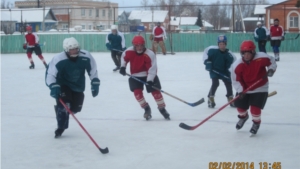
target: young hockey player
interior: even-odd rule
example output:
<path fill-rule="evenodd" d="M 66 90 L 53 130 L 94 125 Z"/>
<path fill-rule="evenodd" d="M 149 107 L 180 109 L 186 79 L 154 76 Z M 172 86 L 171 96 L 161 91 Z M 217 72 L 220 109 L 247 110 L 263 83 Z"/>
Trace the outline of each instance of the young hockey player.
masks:
<path fill-rule="evenodd" d="M 275 60 L 278 61 L 280 60 L 279 52 L 280 54 L 279 48 L 281 44 L 281 41 L 285 40 L 284 39 L 284 31 L 282 27 L 282 26 L 279 25 L 279 20 L 277 19 L 274 20 L 274 24 L 275 25 L 271 26 L 270 30 L 271 46 L 272 46 L 275 57 Z"/>
<path fill-rule="evenodd" d="M 264 107 L 266 103 L 268 96 L 268 90 L 269 84 L 267 76 L 272 77 L 277 67 L 275 60 L 275 58 L 270 56 L 263 52 L 256 53 L 255 49 L 256 47 L 253 41 L 248 40 L 241 43 L 240 52 L 242 57 L 233 63 L 231 67 L 231 76 L 233 85 L 236 90 L 239 94 L 239 98 L 235 101 L 235 105 L 237 108 L 239 121 L 236 125 L 236 129 L 240 130 L 249 117 L 248 112 L 249 107 L 252 118 L 253 124 L 249 133 L 256 134 L 260 126 L 261 120 L 261 111 Z M 263 80 L 251 88 L 248 92 L 244 93 L 242 92 L 250 86 L 259 81 L 259 80 Z M 265 71 L 267 67 L 268 71 Z"/>
<path fill-rule="evenodd" d="M 116 71 L 120 69 L 120 58 L 122 54 L 122 51 L 126 50 L 125 43 L 125 39 L 123 33 L 119 32 L 116 24 L 111 26 L 111 31 L 106 37 L 106 45 L 107 49 L 111 51 L 111 56 L 113 61 L 116 66 L 116 68 L 112 70 L 115 71 Z"/>
<path fill-rule="evenodd" d="M 156 55 L 158 47 L 158 45 L 160 46 L 162 51 L 163 55 L 166 55 L 166 50 L 164 40 L 168 39 L 167 38 L 166 32 L 164 27 L 163 26 L 162 27 L 160 22 L 157 22 L 157 24 L 153 29 L 152 34 L 153 38 L 152 49 Z"/>
<path fill-rule="evenodd" d="M 263 52 L 267 53 L 266 50 L 266 45 L 269 34 L 269 30 L 264 26 L 263 26 L 261 22 L 257 22 L 257 27 L 254 31 L 254 35 L 256 40 L 257 40 L 259 51 L 259 52 Z"/>
<path fill-rule="evenodd" d="M 170 119 L 170 115 L 165 108 L 165 103 L 162 95 L 160 91 L 151 87 L 154 86 L 160 89 L 161 85 L 159 79 L 157 75 L 157 68 L 156 57 L 153 51 L 145 48 L 145 39 L 141 36 L 135 36 L 132 41 L 133 46 L 127 49 L 122 55 L 121 59 L 121 63 L 120 74 L 126 76 L 126 67 L 127 63 L 130 63 L 130 72 L 132 76 L 141 80 L 142 81 L 147 82 L 146 88 L 147 92 L 152 94 L 157 104 L 159 110 L 165 119 Z M 131 91 L 133 92 L 136 99 L 140 105 L 145 111 L 144 116 L 145 119 L 148 120 L 152 118 L 150 105 L 146 101 L 143 95 L 144 84 L 131 77 L 129 79 L 129 86 Z"/>
<path fill-rule="evenodd" d="M 46 68 L 47 68 L 47 63 L 45 61 L 43 55 L 42 57 L 42 52 L 39 43 L 39 38 L 37 34 L 33 32 L 32 31 L 32 27 L 28 25 L 26 28 L 27 33 L 25 35 L 25 41 L 23 45 L 23 49 L 26 50 L 27 50 L 27 56 L 31 64 L 29 68 L 32 69 L 36 68 L 35 67 L 34 63 L 32 59 L 32 52 L 34 51 L 35 53 L 40 59 L 43 63 Z"/>
<path fill-rule="evenodd" d="M 227 37 L 224 35 L 220 35 L 217 40 L 218 44 L 218 46 L 210 46 L 205 49 L 203 55 L 203 60 L 205 65 L 205 69 L 210 72 L 209 73 L 210 77 L 212 80 L 212 84 L 208 94 L 208 107 L 213 108 L 214 108 L 216 104 L 215 101 L 214 96 L 215 98 L 215 93 L 219 85 L 219 80 L 220 78 L 223 82 L 226 88 L 227 93 L 226 96 L 228 101 L 231 101 L 233 99 L 233 95 L 232 86 L 231 82 L 229 69 L 231 65 L 236 59 L 236 58 L 231 51 L 230 51 L 226 48 L 227 42 Z M 233 103 L 229 106 L 234 107 Z"/>
<path fill-rule="evenodd" d="M 55 131 L 55 138 L 60 137 L 64 131 L 64 130 L 68 128 L 69 114 L 62 104 L 60 103 L 59 99 L 62 99 L 63 101 L 74 114 L 81 111 L 84 99 L 85 81 L 85 70 L 88 74 L 91 81 L 92 96 L 96 97 L 99 91 L 100 81 L 98 77 L 97 68 L 95 60 L 89 52 L 85 50 L 81 50 L 78 42 L 75 38 L 71 37 L 72 38 L 66 38 L 63 42 L 63 47 L 64 51 L 54 56 L 48 67 L 46 71 L 46 85 L 51 89 L 50 95 L 56 99 L 57 104 L 55 107 L 57 123 L 58 127 Z"/>

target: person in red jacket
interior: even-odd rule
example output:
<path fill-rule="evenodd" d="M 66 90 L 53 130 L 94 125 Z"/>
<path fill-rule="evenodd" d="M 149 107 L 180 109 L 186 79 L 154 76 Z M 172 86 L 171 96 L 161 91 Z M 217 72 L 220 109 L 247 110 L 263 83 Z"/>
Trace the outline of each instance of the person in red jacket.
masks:
<path fill-rule="evenodd" d="M 167 38 L 166 32 L 164 27 L 161 26 L 160 22 L 157 22 L 157 26 L 154 27 L 152 32 L 153 38 L 152 49 L 156 55 L 158 44 L 161 48 L 163 55 L 166 55 L 166 50 L 164 40 L 168 39 Z"/>
<path fill-rule="evenodd" d="M 39 38 L 37 34 L 32 32 L 32 28 L 29 24 L 26 28 L 27 33 L 25 35 L 25 41 L 23 45 L 23 49 L 27 50 L 27 56 L 31 64 L 29 68 L 32 69 L 36 68 L 35 67 L 34 63 L 32 59 L 32 52 L 34 51 L 37 56 L 38 56 L 45 66 L 47 69 L 47 63 L 45 61 L 43 55 L 42 57 L 42 52 L 39 43 Z"/>
<path fill-rule="evenodd" d="M 166 106 L 162 95 L 160 90 L 154 90 L 153 86 L 157 88 L 161 89 L 160 81 L 157 75 L 157 67 L 156 56 L 152 50 L 145 48 L 145 41 L 143 37 L 138 35 L 133 38 L 132 43 L 133 46 L 129 47 L 128 49 L 124 51 L 121 57 L 121 67 L 119 72 L 124 76 L 126 75 L 126 67 L 127 63 L 130 63 L 130 72 L 132 77 L 129 78 L 129 86 L 131 91 L 133 92 L 136 99 L 140 105 L 145 111 L 144 116 L 145 119 L 148 120 L 152 118 L 151 114 L 151 110 L 149 105 L 146 101 L 143 95 L 144 83 L 139 81 L 147 82 L 146 87 L 147 92 L 152 94 L 157 104 L 159 110 L 165 119 L 170 120 L 170 116 L 165 107 Z M 136 80 L 139 79 L 140 81 Z"/>
<path fill-rule="evenodd" d="M 270 30 L 271 46 L 272 46 L 275 57 L 275 60 L 278 61 L 280 60 L 279 53 L 280 53 L 279 48 L 281 44 L 281 41 L 285 40 L 284 39 L 284 31 L 282 27 L 282 26 L 279 25 L 279 19 L 275 19 L 274 21 L 274 25 L 272 26 L 271 26 Z"/>
<path fill-rule="evenodd" d="M 266 103 L 268 96 L 268 90 L 269 86 L 268 77 L 272 77 L 277 67 L 276 62 L 274 57 L 270 56 L 263 52 L 255 52 L 256 47 L 253 41 L 248 40 L 241 43 L 240 49 L 241 58 L 235 61 L 232 65 L 230 69 L 232 82 L 233 86 L 239 94 L 239 98 L 234 103 L 237 108 L 239 121 L 236 125 L 236 129 L 240 130 L 249 117 L 248 112 L 249 107 L 252 117 L 253 125 L 249 133 L 256 134 L 260 126 L 261 120 L 261 111 L 264 107 Z M 251 88 L 248 92 L 244 93 L 244 91 L 259 80 L 262 80 Z M 268 71 L 265 71 L 267 67 Z"/>

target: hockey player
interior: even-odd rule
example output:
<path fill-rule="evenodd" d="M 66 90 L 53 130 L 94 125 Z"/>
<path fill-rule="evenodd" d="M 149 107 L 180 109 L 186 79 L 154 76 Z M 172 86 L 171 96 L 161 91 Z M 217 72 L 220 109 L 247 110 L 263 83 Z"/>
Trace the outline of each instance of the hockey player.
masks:
<path fill-rule="evenodd" d="M 111 31 L 106 37 L 106 45 L 107 49 L 111 51 L 111 56 L 113 61 L 116 66 L 116 68 L 112 70 L 115 71 L 116 71 L 120 69 L 120 58 L 122 54 L 122 51 L 126 50 L 125 43 L 125 39 L 123 33 L 119 32 L 116 24 L 111 26 Z"/>
<path fill-rule="evenodd" d="M 55 131 L 55 138 L 60 137 L 64 130 L 68 128 L 69 114 L 62 104 L 58 100 L 62 99 L 72 112 L 76 113 L 81 111 L 84 99 L 85 81 L 85 72 L 86 70 L 91 81 L 91 86 L 92 96 L 95 97 L 97 96 L 99 91 L 100 81 L 98 77 L 97 68 L 95 60 L 89 52 L 85 50 L 81 50 L 78 42 L 74 37 L 64 39 L 63 43 L 63 47 L 64 51 L 54 56 L 50 63 L 46 72 L 46 85 L 51 89 L 50 95 L 55 98 L 57 103 L 55 107 L 57 123 L 58 127 Z"/>
<path fill-rule="evenodd" d="M 170 115 L 165 108 L 165 103 L 162 95 L 159 90 L 155 90 L 152 86 L 159 88 L 161 88 L 161 84 L 157 75 L 157 68 L 156 57 L 153 51 L 145 48 L 145 39 L 141 36 L 135 36 L 132 41 L 133 46 L 127 49 L 122 55 L 121 59 L 121 63 L 120 74 L 126 76 L 126 67 L 127 63 L 130 63 L 130 71 L 131 75 L 147 83 L 146 88 L 147 92 L 152 94 L 158 106 L 158 109 L 165 119 L 170 119 Z M 149 105 L 146 101 L 143 95 L 144 84 L 132 78 L 129 78 L 129 86 L 131 91 L 133 92 L 136 99 L 140 105 L 145 111 L 144 116 L 145 119 L 148 120 L 152 118 L 151 113 L 151 109 Z"/>
<path fill-rule="evenodd" d="M 154 27 L 152 33 L 153 38 L 152 49 L 156 55 L 156 53 L 158 48 L 158 44 L 160 46 L 162 51 L 163 55 L 166 55 L 166 50 L 164 40 L 168 39 L 167 38 L 166 32 L 164 27 L 163 26 L 162 27 L 160 22 L 157 22 L 157 26 Z"/>
<path fill-rule="evenodd" d="M 277 61 L 281 60 L 280 59 L 279 52 L 280 54 L 279 48 L 281 44 L 281 41 L 285 40 L 284 39 L 284 31 L 282 27 L 282 26 L 279 25 L 279 19 L 275 19 L 274 21 L 274 25 L 272 26 L 271 26 L 270 30 L 271 46 L 272 46 L 275 57 L 275 60 Z"/>
<path fill-rule="evenodd" d="M 43 63 L 46 68 L 47 68 L 47 63 L 45 61 L 43 55 L 42 57 L 42 52 L 39 43 L 39 38 L 37 34 L 32 32 L 32 28 L 29 24 L 26 28 L 27 33 L 25 35 L 25 41 L 23 45 L 23 49 L 26 50 L 27 50 L 27 56 L 31 64 L 29 68 L 32 69 L 36 68 L 35 67 L 34 63 L 32 59 L 32 52 L 34 51 L 35 53 L 40 59 Z"/>
<path fill-rule="evenodd" d="M 257 22 L 257 27 L 254 31 L 254 35 L 256 40 L 257 40 L 258 44 L 259 52 L 265 52 L 266 54 L 266 45 L 269 34 L 270 34 L 268 29 L 264 26 L 263 27 L 261 22 Z"/>
<path fill-rule="evenodd" d="M 212 84 L 208 94 L 208 107 L 213 108 L 214 108 L 216 104 L 214 99 L 215 93 L 219 85 L 219 80 L 220 78 L 223 82 L 226 88 L 227 93 L 226 96 L 228 101 L 231 101 L 233 99 L 233 95 L 232 86 L 231 82 L 229 69 L 231 65 L 236 59 L 236 58 L 233 53 L 226 48 L 227 42 L 227 37 L 224 35 L 220 35 L 217 40 L 218 44 L 218 46 L 210 46 L 205 49 L 203 55 L 203 59 L 205 66 L 205 70 L 209 71 L 210 77 L 212 80 Z M 234 107 L 233 103 L 229 106 Z"/>
<path fill-rule="evenodd" d="M 272 77 L 277 67 L 275 60 L 275 58 L 270 56 L 263 52 L 256 53 L 255 50 L 256 47 L 253 41 L 248 40 L 241 43 L 240 52 L 242 57 L 233 63 L 231 67 L 231 76 L 233 85 L 236 90 L 239 94 L 239 99 L 235 100 L 235 105 L 237 108 L 239 121 L 236 125 L 237 130 L 241 129 L 249 117 L 248 112 L 249 107 L 252 118 L 253 124 L 249 133 L 256 134 L 260 126 L 261 120 L 261 111 L 264 107 L 268 97 L 268 90 L 269 84 L 267 76 Z M 263 77 L 262 81 L 249 90 L 247 93 L 243 93 L 243 91 L 256 82 L 261 79 Z M 265 71 L 267 67 L 268 71 Z"/>

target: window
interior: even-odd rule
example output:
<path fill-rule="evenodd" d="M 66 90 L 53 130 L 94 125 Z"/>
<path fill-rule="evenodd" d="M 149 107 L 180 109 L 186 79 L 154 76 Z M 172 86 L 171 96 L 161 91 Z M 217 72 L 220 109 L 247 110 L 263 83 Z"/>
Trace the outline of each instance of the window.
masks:
<path fill-rule="evenodd" d="M 155 25 L 155 24 L 152 23 L 148 26 L 150 26 L 150 30 L 154 30 L 153 29 Z"/>
<path fill-rule="evenodd" d="M 108 17 L 111 18 L 112 14 L 112 10 L 110 8 L 109 10 Z"/>
<path fill-rule="evenodd" d="M 81 16 L 85 16 L 85 9 L 81 9 Z"/>
<path fill-rule="evenodd" d="M 63 24 L 62 27 L 64 29 L 68 29 L 68 25 L 67 24 Z"/>
<path fill-rule="evenodd" d="M 105 12 L 107 11 L 103 10 L 102 11 L 102 16 L 105 17 Z"/>
<path fill-rule="evenodd" d="M 299 23 L 298 20 L 299 22 L 299 17 L 297 16 L 290 16 L 290 25 L 288 25 L 292 28 L 298 28 L 299 27 Z"/>
<path fill-rule="evenodd" d="M 92 25 L 89 25 L 89 30 L 92 30 Z"/>
<path fill-rule="evenodd" d="M 89 12 L 89 16 L 92 16 L 92 9 L 90 9 Z"/>
<path fill-rule="evenodd" d="M 83 30 L 84 28 L 85 30 L 85 25 L 81 25 Z"/>
<path fill-rule="evenodd" d="M 99 17 L 99 9 L 96 9 L 96 17 Z"/>

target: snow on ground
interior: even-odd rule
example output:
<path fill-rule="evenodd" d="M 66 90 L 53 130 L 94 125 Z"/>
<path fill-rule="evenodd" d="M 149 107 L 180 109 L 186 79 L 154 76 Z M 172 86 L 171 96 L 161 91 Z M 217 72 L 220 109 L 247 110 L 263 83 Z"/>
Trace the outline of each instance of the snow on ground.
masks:
<path fill-rule="evenodd" d="M 151 107 L 153 119 L 146 122 L 143 117 L 143 109 L 140 108 L 133 95 L 129 90 L 128 79 L 116 72 L 111 72 L 114 66 L 109 53 L 92 53 L 96 60 L 101 82 L 99 95 L 95 98 L 91 97 L 90 82 L 87 77 L 85 99 L 82 111 L 75 115 L 102 149 L 108 146 L 110 153 L 105 155 L 100 153 L 71 116 L 69 129 L 65 131 L 60 139 L 54 139 L 54 131 L 56 127 L 56 121 L 53 105 L 55 104 L 54 99 L 50 97 L 50 91 L 46 86 L 44 80 L 45 68 L 37 57 L 32 55 L 37 69 L 32 70 L 28 69 L 29 63 L 25 54 L 1 54 L 1 99 L 1 124 L 1 153 L 2 169 L 80 169 L 84 168 L 93 169 L 105 168 L 110 169 L 209 169 L 209 162 L 253 162 L 255 169 L 260 169 L 259 162 L 281 162 L 281 169 L 293 169 L 300 168 L 300 132 L 299 97 L 300 73 L 299 69 L 300 61 L 299 53 L 282 53 L 276 74 L 270 80 L 270 92 L 276 90 L 278 94 L 269 98 L 262 114 L 262 123 L 258 133 L 255 137 L 249 137 L 249 131 L 252 124 L 250 119 L 240 131 L 236 131 L 237 111 L 233 108 L 227 107 L 194 131 L 188 131 L 181 129 L 178 125 L 183 122 L 189 125 L 196 125 L 226 103 L 225 88 L 222 81 L 217 91 L 215 100 L 217 105 L 215 109 L 209 109 L 206 102 L 196 107 L 191 107 L 171 97 L 164 95 L 167 108 L 171 115 L 171 121 L 167 121 L 161 116 L 151 95 L 144 92 L 145 96 Z M 202 63 L 202 53 L 176 53 L 176 55 L 158 55 L 158 74 L 160 78 L 163 90 L 188 102 L 195 102 L 204 96 L 205 100 L 211 84 L 208 73 Z M 49 62 L 54 54 L 44 53 L 45 59 Z"/>

